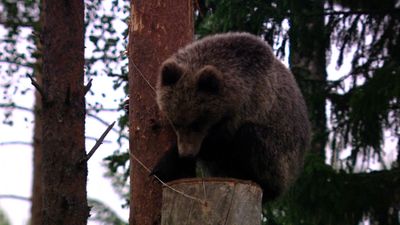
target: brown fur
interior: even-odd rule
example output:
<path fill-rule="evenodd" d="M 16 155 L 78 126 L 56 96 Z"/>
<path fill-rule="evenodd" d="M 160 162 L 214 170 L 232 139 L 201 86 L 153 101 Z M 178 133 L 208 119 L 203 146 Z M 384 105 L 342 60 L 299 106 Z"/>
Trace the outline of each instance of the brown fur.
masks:
<path fill-rule="evenodd" d="M 166 180 L 174 179 L 193 175 L 193 162 L 197 160 L 214 176 L 227 176 L 253 180 L 261 185 L 264 190 L 265 200 L 273 199 L 283 192 L 295 179 L 302 167 L 304 152 L 308 146 L 310 131 L 304 100 L 292 74 L 274 55 L 270 47 L 257 37 L 246 33 L 228 33 L 211 36 L 195 42 L 180 50 L 163 63 L 157 87 L 157 102 L 161 111 L 173 125 L 178 137 L 177 146 L 164 156 L 153 171 Z M 196 159 L 181 164 L 177 161 L 183 162 L 188 159 Z M 186 174 L 184 170 L 192 171 Z"/>

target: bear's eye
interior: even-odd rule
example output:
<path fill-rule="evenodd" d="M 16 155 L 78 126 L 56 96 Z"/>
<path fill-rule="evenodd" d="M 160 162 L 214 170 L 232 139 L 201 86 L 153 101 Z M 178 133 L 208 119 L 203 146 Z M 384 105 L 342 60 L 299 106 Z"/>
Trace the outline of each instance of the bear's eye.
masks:
<path fill-rule="evenodd" d="M 172 124 L 175 129 L 179 129 L 183 128 L 183 125 L 173 122 Z"/>
<path fill-rule="evenodd" d="M 196 121 L 192 123 L 191 123 L 189 127 L 190 129 L 196 131 L 200 131 L 201 130 L 201 126 L 200 122 Z"/>
<path fill-rule="evenodd" d="M 190 129 L 194 131 L 199 132 L 203 129 L 203 125 L 205 122 L 205 117 L 201 117 L 197 119 L 192 122 L 189 126 Z"/>

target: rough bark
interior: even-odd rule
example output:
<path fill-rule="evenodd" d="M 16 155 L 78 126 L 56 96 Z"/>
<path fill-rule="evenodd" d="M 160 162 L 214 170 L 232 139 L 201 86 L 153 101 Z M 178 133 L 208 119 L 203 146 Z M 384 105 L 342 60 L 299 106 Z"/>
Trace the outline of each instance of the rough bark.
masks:
<path fill-rule="evenodd" d="M 42 125 L 43 127 L 42 118 L 42 108 L 41 97 L 40 93 L 36 91 L 35 96 L 34 117 L 33 152 L 33 177 L 31 210 L 31 214 L 30 225 L 42 225 L 42 216 L 41 211 L 43 207 L 42 206 L 42 177 Z M 35 68 L 35 78 L 39 85 L 42 85 L 42 75 L 39 69 Z M 36 62 L 36 67 L 41 67 L 41 59 Z"/>
<path fill-rule="evenodd" d="M 233 179 L 211 178 L 203 179 L 197 178 L 195 179 L 183 179 L 168 183 L 174 190 L 168 187 L 163 187 L 162 218 L 162 225 L 196 225 L 200 224 L 231 225 L 261 225 L 262 203 L 262 189 L 256 184 L 251 182 Z M 186 196 L 176 191 L 184 192 Z M 191 196 L 197 198 L 192 200 Z"/>
<path fill-rule="evenodd" d="M 291 69 L 301 89 L 306 101 L 312 126 L 313 134 L 311 142 L 311 151 L 325 158 L 325 148 L 328 138 L 328 133 L 326 125 L 326 113 L 325 108 L 326 102 L 326 83 L 327 79 L 326 64 L 326 51 L 328 38 L 324 31 L 323 1 L 315 1 L 311 0 L 301 1 L 294 1 L 290 1 L 291 14 L 290 21 L 290 52 L 289 61 Z"/>
<path fill-rule="evenodd" d="M 37 90 L 35 93 L 34 120 L 33 148 L 33 179 L 31 199 L 31 214 L 30 225 L 42 225 L 42 197 L 43 199 L 42 190 L 42 166 L 42 125 L 43 127 L 42 118 L 42 108 L 41 95 Z M 43 54 L 42 53 L 43 49 L 42 44 L 38 37 L 35 40 L 36 51 L 35 52 L 36 61 L 34 65 L 34 72 L 35 78 L 38 84 L 42 87 L 42 68 L 43 62 L 42 58 Z M 39 20 L 34 27 L 35 32 L 39 33 L 41 31 L 41 27 L 40 27 L 43 22 L 42 12 Z"/>
<path fill-rule="evenodd" d="M 89 213 L 86 194 L 87 165 L 85 159 L 84 124 L 85 112 L 84 87 L 83 83 L 84 67 L 84 6 L 82 0 L 61 1 L 57 0 L 43 0 L 42 4 L 43 10 L 43 28 L 42 32 L 43 48 L 43 88 L 44 96 L 42 96 L 42 124 L 42 154 L 42 165 L 43 211 L 43 225 L 58 225 L 67 224 L 82 225 L 86 224 Z"/>
<path fill-rule="evenodd" d="M 192 41 L 193 37 L 193 18 L 192 1 L 184 0 L 166 0 L 162 1 L 152 0 L 141 1 L 135 0 L 131 2 L 130 36 L 128 49 L 129 57 L 130 116 L 130 151 L 149 168 L 153 167 L 160 155 L 170 147 L 175 136 L 167 123 L 160 123 L 160 116 L 156 105 L 153 87 L 155 86 L 158 69 L 163 60 L 164 60 L 179 48 Z M 131 225 L 153 225 L 160 224 L 161 198 L 161 185 L 153 181 L 148 172 L 131 157 L 131 186 L 130 217 L 129 221 Z"/>

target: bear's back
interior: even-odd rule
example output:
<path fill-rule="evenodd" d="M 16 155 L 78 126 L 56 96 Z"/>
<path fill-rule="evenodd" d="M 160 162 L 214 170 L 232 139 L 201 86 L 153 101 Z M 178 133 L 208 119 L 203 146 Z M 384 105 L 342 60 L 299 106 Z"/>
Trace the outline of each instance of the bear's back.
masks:
<path fill-rule="evenodd" d="M 259 72 L 260 70 L 265 71 L 269 68 L 275 58 L 275 57 L 270 47 L 263 41 L 257 37 L 254 36 L 247 33 L 240 33 L 236 32 L 232 33 L 219 34 L 207 37 L 193 43 L 178 51 L 174 56 L 178 63 L 185 65 L 190 71 L 196 71 L 206 65 L 210 65 L 214 66 L 222 72 L 226 74 L 230 74 L 240 76 L 255 75 L 264 74 Z"/>

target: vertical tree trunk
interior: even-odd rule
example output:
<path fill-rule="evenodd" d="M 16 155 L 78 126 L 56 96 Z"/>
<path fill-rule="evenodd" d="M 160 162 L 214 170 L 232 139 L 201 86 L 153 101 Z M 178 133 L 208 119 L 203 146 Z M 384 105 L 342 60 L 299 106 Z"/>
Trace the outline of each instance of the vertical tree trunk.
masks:
<path fill-rule="evenodd" d="M 305 98 L 307 104 L 313 131 L 313 136 L 311 142 L 311 151 L 319 155 L 324 159 L 325 157 L 325 148 L 328 138 L 328 134 L 326 124 L 326 113 L 325 108 L 326 102 L 326 81 L 327 77 L 326 68 L 326 51 L 328 38 L 324 31 L 323 1 L 306 0 L 304 1 L 289 0 L 291 12 L 290 25 L 290 54 L 289 59 L 292 72 L 293 72 Z"/>
<path fill-rule="evenodd" d="M 86 190 L 87 168 L 85 157 L 84 127 L 85 109 L 83 77 L 84 59 L 84 9 L 83 0 L 43 0 L 42 4 L 43 10 L 43 29 L 42 33 L 43 43 L 43 88 L 44 96 L 42 96 L 43 116 L 42 168 L 43 182 L 43 225 L 60 225 L 67 224 L 82 225 L 86 224 L 89 211 L 87 204 Z"/>
<path fill-rule="evenodd" d="M 40 92 L 36 91 L 35 94 L 34 119 L 33 149 L 33 179 L 31 199 L 31 214 L 30 225 L 42 225 L 42 202 L 43 198 L 42 191 L 42 149 L 42 105 Z M 35 42 L 36 50 L 34 55 L 36 60 L 34 67 L 34 72 L 35 78 L 38 84 L 42 87 L 42 75 L 43 55 L 42 53 L 43 49 L 42 44 L 39 38 L 35 38 Z M 42 12 L 40 12 L 40 18 L 33 30 L 37 33 L 41 32 L 41 26 L 43 22 Z"/>
<path fill-rule="evenodd" d="M 192 41 L 193 37 L 193 17 L 192 0 L 148 0 L 144 1 L 134 0 L 131 4 L 131 17 L 129 46 L 128 50 L 129 54 L 130 119 L 130 151 L 147 166 L 152 168 L 161 154 L 169 148 L 175 136 L 167 123 L 160 124 L 160 116 L 156 105 L 153 87 L 155 86 L 157 73 L 160 65 L 164 60 L 179 48 Z M 161 198 L 161 186 L 150 177 L 148 172 L 143 168 L 131 157 L 131 198 L 130 225 L 153 225 L 160 224 Z"/>
<path fill-rule="evenodd" d="M 40 93 L 36 91 L 35 96 L 34 117 L 33 152 L 33 179 L 31 203 L 31 214 L 30 225 L 42 225 L 42 200 L 43 196 L 42 193 L 42 166 L 42 125 L 43 127 L 42 118 L 42 108 L 41 97 Z M 35 78 L 39 85 L 42 85 L 42 76 L 41 72 L 42 60 L 38 58 L 34 69 L 35 73 Z M 36 53 L 41 56 L 41 50 L 40 43 L 36 43 L 37 49 Z"/>

